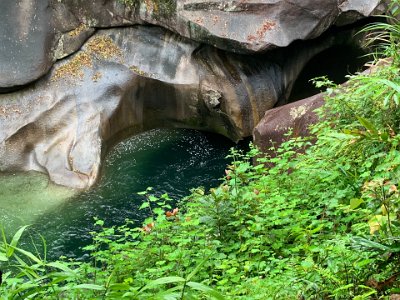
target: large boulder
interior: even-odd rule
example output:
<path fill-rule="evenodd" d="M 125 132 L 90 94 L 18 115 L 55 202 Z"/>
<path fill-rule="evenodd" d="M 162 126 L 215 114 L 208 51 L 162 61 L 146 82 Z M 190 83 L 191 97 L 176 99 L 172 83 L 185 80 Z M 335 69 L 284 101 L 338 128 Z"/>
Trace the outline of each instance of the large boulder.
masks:
<path fill-rule="evenodd" d="M 278 148 L 283 142 L 293 137 L 305 137 L 310 135 L 309 126 L 316 123 L 319 119 L 315 110 L 324 104 L 324 92 L 311 97 L 278 107 L 267 111 L 262 119 L 253 130 L 253 140 L 255 145 L 263 152 L 274 156 L 275 152 L 274 149 Z M 286 135 L 290 130 L 292 134 L 290 137 Z"/>
<path fill-rule="evenodd" d="M 56 64 L 49 74 L 34 84 L 19 91 L 0 95 L 0 171 L 21 171 L 34 170 L 47 173 L 55 183 L 76 188 L 88 188 L 97 180 L 102 159 L 108 147 L 125 135 L 160 126 L 177 126 L 209 130 L 226 135 L 235 140 L 250 135 L 252 129 L 262 116 L 262 112 L 274 106 L 283 89 L 282 68 L 262 56 L 255 58 L 233 55 L 180 37 L 160 28 L 136 26 L 128 28 L 99 31 L 74 55 Z"/>
<path fill-rule="evenodd" d="M 0 30 L 1 45 L 0 50 L 0 91 L 7 91 L 36 80 L 46 73 L 53 62 L 76 52 L 97 28 L 106 28 L 148 23 L 161 26 L 200 43 L 206 43 L 231 52 L 244 53 L 262 52 L 278 47 L 284 47 L 296 40 L 314 39 L 334 24 L 346 24 L 384 10 L 384 5 L 380 5 L 381 0 L 349 0 L 345 1 L 329 0 L 286 1 L 228 0 L 95 0 L 91 1 L 83 0 L 20 0 L 16 1 L 2 1 L 0 5 L 0 16 L 4 22 Z"/>
<path fill-rule="evenodd" d="M 306 40 L 315 38 L 319 36 L 338 21 L 342 24 L 347 24 L 376 13 L 381 12 L 385 9 L 384 5 L 380 6 L 380 0 L 347 0 L 343 1 L 331 0 L 305 0 L 301 1 L 271 0 L 264 1 L 250 0 L 223 1 L 209 0 L 186 0 L 177 2 L 177 24 L 186 24 L 172 29 L 183 35 L 199 41 L 209 43 L 222 49 L 239 52 L 257 52 L 269 50 L 278 47 L 285 47 L 297 40 Z"/>
<path fill-rule="evenodd" d="M 284 97 L 298 73 L 312 56 L 339 41 L 346 41 L 342 37 L 334 38 L 330 37 L 310 44 L 299 44 L 278 56 L 264 55 L 252 56 L 232 54 L 187 39 L 158 27 L 135 26 L 125 28 L 101 30 L 91 37 L 77 53 L 55 64 L 50 73 L 32 85 L 18 91 L 0 95 L 0 171 L 22 171 L 33 170 L 47 173 L 55 183 L 76 188 L 87 188 L 94 184 L 98 176 L 102 159 L 108 147 L 127 135 L 162 126 L 193 128 L 216 132 L 236 140 L 249 136 L 266 111 L 274 107 L 279 100 Z"/>
<path fill-rule="evenodd" d="M 9 1 L 5 0 L 0 2 L 0 18 L 2 21 L 0 28 L 0 89 L 4 90 L 21 86 L 33 81 L 42 76 L 49 70 L 53 63 L 53 58 L 52 49 L 54 42 L 54 29 L 51 23 L 52 13 L 47 0 L 25 0 Z"/>

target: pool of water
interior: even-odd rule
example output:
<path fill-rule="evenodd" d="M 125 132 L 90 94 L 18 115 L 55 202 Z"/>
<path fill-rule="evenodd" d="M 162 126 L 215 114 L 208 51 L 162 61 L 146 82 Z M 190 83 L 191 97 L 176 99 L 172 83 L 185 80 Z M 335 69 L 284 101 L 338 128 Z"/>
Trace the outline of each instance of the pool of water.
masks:
<path fill-rule="evenodd" d="M 234 144 L 222 136 L 185 129 L 156 129 L 137 135 L 116 145 L 107 156 L 103 165 L 102 176 L 97 185 L 88 191 L 77 194 L 71 190 L 51 184 L 44 175 L 33 173 L 0 176 L 0 219 L 7 231 L 15 231 L 17 227 L 23 224 L 32 224 L 30 231 L 42 234 L 47 241 L 49 257 L 57 258 L 62 255 L 80 258 L 83 254 L 81 247 L 91 242 L 90 232 L 94 229 L 94 218 L 97 217 L 104 220 L 106 226 L 123 224 L 127 217 L 140 223 L 147 216 L 139 208 L 144 198 L 136 193 L 152 187 L 157 194 L 168 193 L 171 198 L 177 200 L 189 194 L 191 188 L 202 186 L 208 188 L 218 185 L 228 162 L 225 157 Z"/>

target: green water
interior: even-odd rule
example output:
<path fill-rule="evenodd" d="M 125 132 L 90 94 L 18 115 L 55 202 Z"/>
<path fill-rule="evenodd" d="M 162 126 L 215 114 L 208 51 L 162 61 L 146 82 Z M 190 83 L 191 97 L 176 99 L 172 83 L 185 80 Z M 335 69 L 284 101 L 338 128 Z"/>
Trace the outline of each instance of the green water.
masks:
<path fill-rule="evenodd" d="M 120 143 L 108 154 L 104 164 L 102 177 L 98 184 L 89 191 L 77 194 L 68 189 L 50 184 L 44 175 L 35 173 L 0 176 L 0 213 L 1 221 L 8 230 L 12 231 L 22 224 L 32 224 L 30 231 L 35 237 L 35 233 L 41 233 L 46 239 L 51 257 L 56 258 L 62 255 L 81 258 L 84 253 L 79 249 L 92 241 L 89 232 L 93 230 L 94 216 L 104 220 L 107 226 L 122 224 L 126 218 L 141 222 L 146 215 L 138 209 L 144 198 L 136 194 L 150 186 L 159 194 L 168 193 L 175 201 L 188 194 L 192 187 L 203 186 L 207 188 L 218 185 L 228 162 L 225 158 L 233 144 L 224 137 L 191 130 L 157 129 L 135 136 Z"/>

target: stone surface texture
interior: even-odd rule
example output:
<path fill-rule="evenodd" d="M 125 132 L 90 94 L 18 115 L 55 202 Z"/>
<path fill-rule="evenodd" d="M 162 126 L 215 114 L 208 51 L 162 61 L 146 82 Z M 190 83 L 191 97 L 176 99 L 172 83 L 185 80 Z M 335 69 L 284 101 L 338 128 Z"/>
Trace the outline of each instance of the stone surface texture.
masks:
<path fill-rule="evenodd" d="M 223 1 L 199 0 L 133 0 L 130 6 L 116 0 L 18 0 L 0 2 L 0 15 L 6 25 L 0 28 L 0 171 L 8 172 L 33 170 L 48 174 L 51 180 L 58 184 L 80 189 L 91 187 L 98 179 L 102 159 L 111 146 L 125 137 L 155 127 L 182 127 L 212 131 L 226 136 L 235 141 L 250 136 L 266 111 L 285 102 L 298 75 L 308 61 L 318 53 L 334 45 L 352 42 L 352 31 L 329 35 L 305 42 L 299 40 L 316 38 L 345 15 L 340 22 L 345 23 L 373 13 L 382 9 L 378 1 L 351 0 L 347 1 L 325 0 L 318 1 L 240 0 Z M 278 120 L 285 126 L 284 116 Z"/>
<path fill-rule="evenodd" d="M 336 38 L 329 37 L 313 43 L 299 44 L 293 49 L 287 49 L 277 55 L 264 55 L 252 56 L 233 54 L 189 40 L 159 27 L 137 26 L 124 28 L 101 30 L 91 37 L 77 53 L 56 63 L 50 73 L 32 85 L 21 90 L 0 95 L 0 171 L 19 171 L 34 170 L 47 173 L 55 183 L 81 189 L 92 186 L 98 177 L 102 159 L 110 146 L 125 136 L 155 127 L 186 127 L 216 132 L 236 140 L 249 136 L 266 111 L 272 108 L 283 97 L 307 61 L 314 55 L 335 43 L 347 41 L 341 35 Z"/>
<path fill-rule="evenodd" d="M 292 137 L 305 137 L 310 135 L 309 126 L 316 123 L 319 120 L 315 110 L 324 104 L 324 93 L 321 93 L 314 96 L 282 106 L 272 109 L 267 111 L 262 119 L 254 129 L 253 136 L 254 144 L 259 147 L 260 150 L 273 156 L 274 152 L 269 149 L 278 147 L 288 138 L 284 135 L 290 130 L 292 131 Z"/>
<path fill-rule="evenodd" d="M 283 86 L 280 67 L 276 64 L 272 64 L 263 57 L 247 61 L 247 57 L 231 56 L 214 48 L 184 39 L 160 28 L 139 26 L 129 28 L 98 31 L 82 49 L 74 55 L 57 63 L 50 73 L 34 84 L 19 91 L 0 95 L 0 171 L 19 171 L 34 170 L 47 173 L 54 182 L 76 188 L 87 188 L 96 181 L 103 156 L 108 146 L 126 131 L 133 133 L 160 126 L 176 126 L 211 130 L 237 139 L 249 134 L 261 117 L 258 113 L 272 107 L 281 93 Z"/>
<path fill-rule="evenodd" d="M 96 29 L 125 26 L 136 24 L 151 24 L 161 26 L 190 39 L 232 52 L 243 53 L 263 52 L 278 47 L 284 47 L 297 40 L 315 39 L 334 24 L 347 24 L 364 17 L 383 12 L 386 6 L 379 0 L 304 0 L 300 1 L 270 0 L 132 0 L 132 5 L 124 4 L 124 0 L 18 0 L 16 1 L 1 1 L 0 6 L 0 16 L 4 25 L 0 29 L 0 38 L 2 42 L 0 48 L 0 90 L 6 91 L 34 81 L 46 74 L 53 62 L 77 51 Z"/>
<path fill-rule="evenodd" d="M 0 32 L 0 89 L 7 89 L 20 86 L 33 81 L 45 74 L 49 70 L 53 63 L 52 47 L 55 38 L 54 29 L 51 23 L 52 12 L 49 8 L 47 0 L 21 0 L 11 1 L 5 0 L 0 2 L 0 17 L 1 21 Z"/>

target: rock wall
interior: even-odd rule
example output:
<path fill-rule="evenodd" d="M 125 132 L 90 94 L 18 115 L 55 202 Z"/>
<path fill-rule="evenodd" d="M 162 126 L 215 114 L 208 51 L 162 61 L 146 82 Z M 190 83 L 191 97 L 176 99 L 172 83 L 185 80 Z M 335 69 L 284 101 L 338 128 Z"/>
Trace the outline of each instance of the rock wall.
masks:
<path fill-rule="evenodd" d="M 205 43 L 230 52 L 245 53 L 263 52 L 278 47 L 286 47 L 294 41 L 312 39 L 319 36 L 334 24 L 344 25 L 373 14 L 382 13 L 387 7 L 379 0 L 309 0 L 305 1 L 265 0 L 95 0 L 17 0 L 15 1 L 1 1 L 0 6 L 0 17 L 5 25 L 0 28 L 0 51 L 0 90 L 7 91 L 34 81 L 47 73 L 53 63 L 77 51 L 96 29 L 144 24 L 158 25 L 197 42 Z"/>
<path fill-rule="evenodd" d="M 324 13 L 307 8 L 313 1 L 306 1 L 296 10 L 284 1 L 272 1 L 267 5 L 265 1 L 165 1 L 162 5 L 155 0 L 133 1 L 130 7 L 113 0 L 95 1 L 70 0 L 42 2 L 19 0 L 16 4 L 0 3 L 0 14 L 6 17 L 12 30 L 0 29 L 3 45 L 0 49 L 0 86 L 3 92 L 0 97 L 0 171 L 39 171 L 48 174 L 53 181 L 62 185 L 82 189 L 92 186 L 98 178 L 102 159 L 108 148 L 125 136 L 159 126 L 186 127 L 216 132 L 237 140 L 249 136 L 266 111 L 285 101 L 297 76 L 309 59 L 332 45 L 351 42 L 352 32 L 329 35 L 310 42 L 297 42 L 288 47 L 259 54 L 247 55 L 248 51 L 261 51 L 288 43 L 293 39 L 307 39 L 318 35 L 338 19 L 341 14 L 336 1 L 326 1 L 330 10 Z M 233 37 L 234 33 L 247 34 L 251 16 L 280 16 L 279 20 L 297 10 L 308 20 L 318 18 L 319 27 L 308 28 L 307 21 L 301 28 L 309 31 L 306 35 L 295 30 L 286 33 L 291 36 L 281 44 L 264 35 L 256 41 Z M 192 31 L 192 18 L 200 18 L 199 11 L 205 19 L 215 13 L 224 18 L 229 35 L 223 32 L 215 32 L 218 22 L 204 21 L 204 28 Z M 370 1 L 363 11 L 350 17 L 352 21 L 379 8 L 377 0 L 372 5 Z M 146 25 L 132 25 L 145 22 L 160 25 L 170 29 Z M 18 18 L 10 19 L 11 13 L 16 13 Z M 258 26 L 257 19 L 252 23 L 253 29 Z"/>

